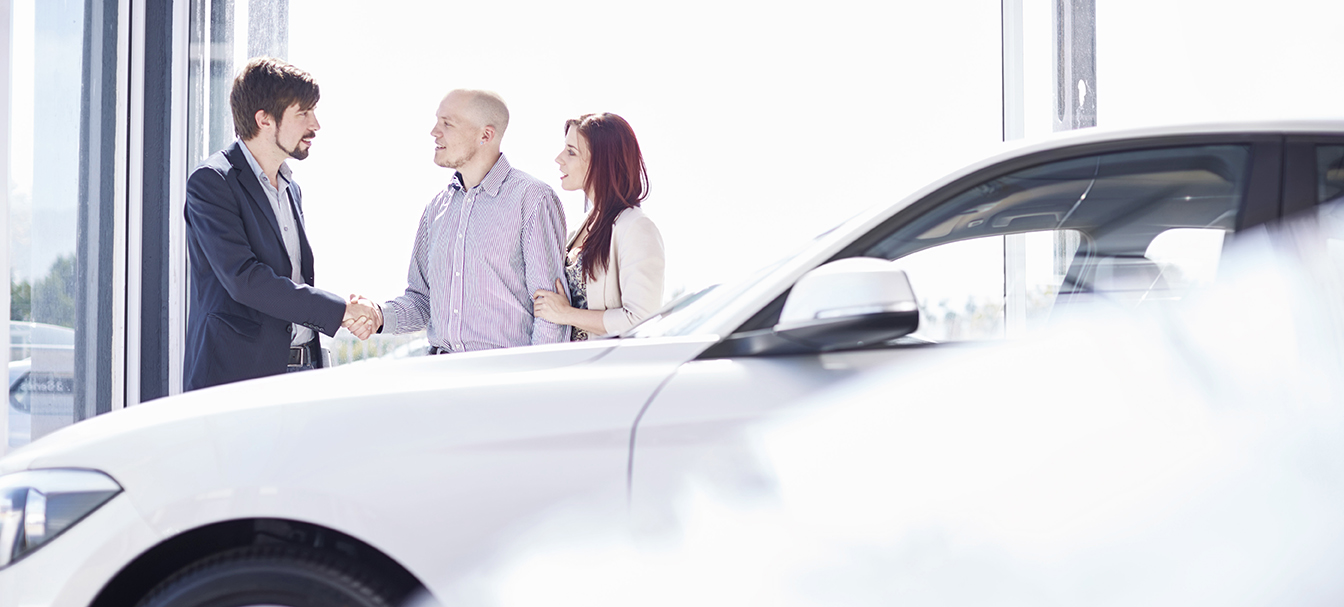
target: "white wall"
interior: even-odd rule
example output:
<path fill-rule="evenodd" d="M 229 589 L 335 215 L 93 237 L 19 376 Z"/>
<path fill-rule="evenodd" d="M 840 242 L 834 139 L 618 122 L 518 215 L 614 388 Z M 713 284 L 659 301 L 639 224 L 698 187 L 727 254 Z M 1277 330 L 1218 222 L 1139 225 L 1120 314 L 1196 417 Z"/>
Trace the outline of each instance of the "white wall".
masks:
<path fill-rule="evenodd" d="M 424 204 L 447 182 L 450 172 L 431 163 L 433 111 L 442 95 L 454 87 L 497 89 L 509 102 L 513 118 L 503 147 L 513 164 L 559 187 L 554 158 L 562 145 L 564 120 L 586 112 L 611 111 L 628 118 L 641 140 L 653 190 L 645 208 L 663 232 L 668 254 L 668 291 L 706 285 L 773 260 L 812 236 L 872 204 L 886 204 L 967 160 L 966 149 L 1000 140 L 999 2 L 941 3 L 877 3 L 868 1 L 748 3 L 702 0 L 669 3 L 591 2 L 399 2 L 377 12 L 354 0 L 291 0 L 290 61 L 316 75 L 324 94 L 317 113 L 323 125 L 310 159 L 292 164 L 303 186 L 320 286 L 385 298 L 402 292 L 415 227 Z M 562 192 L 572 229 L 582 218 L 582 196 Z"/>
<path fill-rule="evenodd" d="M 375 12 L 354 0 L 291 0 L 290 60 L 316 75 L 324 91 L 318 113 L 324 127 L 309 160 L 292 163 L 303 184 L 321 286 L 386 298 L 401 292 L 416 222 L 425 203 L 447 182 L 448 172 L 432 165 L 429 131 L 439 97 L 456 86 L 491 88 L 506 96 L 514 116 L 504 148 L 515 165 L 559 186 L 554 163 L 566 117 L 611 110 L 631 120 L 645 150 L 653 192 L 645 207 L 663 231 L 669 254 L 668 292 L 716 282 L 770 261 L 816 233 L 872 204 L 884 204 L 979 155 L 1000 138 L 1000 2 L 989 0 L 961 3 L 909 2 L 753 3 L 705 0 L 655 4 L 618 1 L 457 3 L 426 0 L 400 2 Z M 1335 24 L 1344 23 L 1344 3 L 1285 0 L 1272 3 L 1212 0 L 1098 0 L 1098 122 L 1104 127 L 1249 118 L 1344 117 L 1344 79 L 1334 78 Z M 1025 130 L 1028 137 L 1049 135 L 1052 106 L 1053 0 L 1023 0 Z M 582 217 L 582 197 L 562 192 L 572 228 Z"/>
<path fill-rule="evenodd" d="M 1122 127 L 1173 122 L 1255 119 L 1344 118 L 1344 78 L 1340 77 L 1340 26 L 1344 21 L 1344 3 L 1318 0 L 1276 0 L 1272 2 L 1241 0 L 1098 0 L 1097 13 L 1098 125 Z"/>

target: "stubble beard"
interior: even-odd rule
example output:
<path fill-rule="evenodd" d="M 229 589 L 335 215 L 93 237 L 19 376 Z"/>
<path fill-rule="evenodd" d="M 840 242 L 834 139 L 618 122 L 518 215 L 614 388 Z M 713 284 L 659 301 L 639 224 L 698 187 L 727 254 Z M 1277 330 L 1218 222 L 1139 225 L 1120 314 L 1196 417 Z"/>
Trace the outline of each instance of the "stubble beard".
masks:
<path fill-rule="evenodd" d="M 444 165 L 446 168 L 459 169 L 473 160 L 478 151 L 478 147 L 470 147 L 465 154 L 457 158 L 449 158 Z"/>

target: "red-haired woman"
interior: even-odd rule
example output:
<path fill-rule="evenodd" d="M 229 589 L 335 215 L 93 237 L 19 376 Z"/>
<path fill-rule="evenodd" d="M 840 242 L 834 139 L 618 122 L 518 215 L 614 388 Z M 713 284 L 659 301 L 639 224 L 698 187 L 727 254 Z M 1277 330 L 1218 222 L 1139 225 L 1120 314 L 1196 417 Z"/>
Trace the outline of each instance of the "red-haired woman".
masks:
<path fill-rule="evenodd" d="M 572 326 L 571 340 L 583 340 L 593 336 L 621 333 L 657 310 L 662 302 L 665 259 L 661 235 L 652 221 L 643 212 L 639 205 L 648 193 L 647 173 L 636 138 L 629 124 L 617 114 L 588 114 L 565 122 L 565 147 L 556 159 L 561 173 L 561 187 L 566 191 L 583 190 L 591 206 L 584 223 L 569 239 L 566 273 L 573 302 L 566 299 L 558 279 L 556 291 L 538 290 L 534 293 L 534 315 L 554 323 Z"/>

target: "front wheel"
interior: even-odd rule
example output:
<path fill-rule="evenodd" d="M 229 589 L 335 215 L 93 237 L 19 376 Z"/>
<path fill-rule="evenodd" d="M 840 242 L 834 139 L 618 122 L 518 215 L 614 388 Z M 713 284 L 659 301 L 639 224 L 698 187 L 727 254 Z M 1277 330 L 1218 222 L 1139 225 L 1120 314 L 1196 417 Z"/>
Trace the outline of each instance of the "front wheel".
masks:
<path fill-rule="evenodd" d="M 391 586 L 353 561 L 338 556 L 293 546 L 252 546 L 226 551 L 200 560 L 182 569 L 157 586 L 138 603 L 138 607 L 233 607 L 266 606 L 302 607 L 393 607 Z"/>

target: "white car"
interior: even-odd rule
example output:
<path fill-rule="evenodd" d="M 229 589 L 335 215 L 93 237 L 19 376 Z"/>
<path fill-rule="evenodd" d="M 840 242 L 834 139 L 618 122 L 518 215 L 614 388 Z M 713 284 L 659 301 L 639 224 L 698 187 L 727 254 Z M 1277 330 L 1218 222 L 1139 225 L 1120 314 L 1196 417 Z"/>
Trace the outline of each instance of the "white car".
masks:
<path fill-rule="evenodd" d="M 792 416 L 764 421 L 750 428 L 756 453 L 771 474 L 764 485 L 716 482 L 723 458 L 707 457 L 687 473 L 672 522 L 650 530 L 621 516 L 575 508 L 557 513 L 515 542 L 516 554 L 459 585 L 458 594 L 495 607 L 580 603 L 586 607 L 899 605 L 913 607 L 1145 605 L 1338 605 L 1344 597 L 1344 510 L 1338 506 L 1344 482 L 1344 209 L 1344 200 L 1233 240 L 1214 286 L 1175 306 L 1131 310 L 1110 308 L 1057 324 L 1038 336 L 975 349 L 937 352 L 913 363 L 880 367 L 814 395 Z"/>
<path fill-rule="evenodd" d="M 747 424 L 794 409 L 811 393 L 879 365 L 899 365 L 961 342 L 1023 335 L 1071 311 L 1097 305 L 1160 305 L 1212 280 L 1225 234 L 1315 206 L 1344 191 L 1344 122 L 1166 128 L 1124 132 L 1089 131 L 1026 146 L 968 167 L 895 204 L 878 207 L 815 239 L 797 253 L 745 279 L 685 297 L 620 338 L 366 364 L 244 382 L 167 398 L 82 422 L 0 458 L 0 605 L 397 605 L 416 592 L 452 603 L 451 586 L 502 554 L 517 530 L 577 495 L 657 521 L 684 470 L 714 453 L 721 477 L 754 483 L 761 473 L 742 436 Z M 587 495 L 614 482 L 626 491 Z"/>

